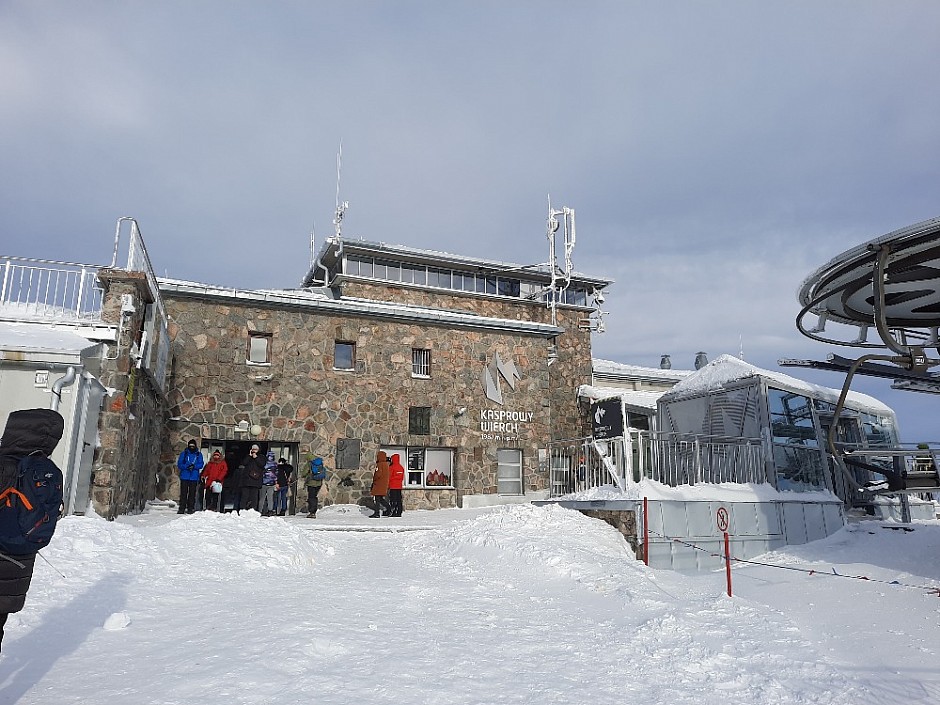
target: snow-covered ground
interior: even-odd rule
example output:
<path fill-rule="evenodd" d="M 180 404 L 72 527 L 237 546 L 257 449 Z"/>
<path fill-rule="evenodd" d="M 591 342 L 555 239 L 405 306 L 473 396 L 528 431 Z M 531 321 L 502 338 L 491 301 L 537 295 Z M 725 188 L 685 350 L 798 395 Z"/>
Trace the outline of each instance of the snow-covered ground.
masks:
<path fill-rule="evenodd" d="M 0 660 L 0 702 L 29 704 L 105 703 L 109 705 L 278 703 L 461 704 L 517 703 L 642 704 L 939 703 L 940 692 L 940 521 L 900 525 L 861 521 L 823 541 L 762 556 L 761 561 L 782 566 L 735 565 L 733 598 L 726 597 L 724 571 L 690 576 L 648 569 L 633 557 L 622 537 L 610 526 L 556 506 L 515 505 L 489 509 L 409 512 L 401 518 L 370 520 L 358 506 L 327 507 L 316 520 L 202 513 L 189 516 L 161 513 L 124 517 L 113 523 L 94 518 L 67 517 L 38 565 L 25 611 L 11 616 Z"/>

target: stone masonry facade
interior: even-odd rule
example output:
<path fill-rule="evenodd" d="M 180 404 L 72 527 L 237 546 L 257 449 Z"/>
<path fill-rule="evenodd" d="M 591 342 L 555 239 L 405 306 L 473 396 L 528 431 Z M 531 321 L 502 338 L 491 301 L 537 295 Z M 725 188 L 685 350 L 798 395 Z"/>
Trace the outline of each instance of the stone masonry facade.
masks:
<path fill-rule="evenodd" d="M 188 438 L 236 441 L 256 440 L 296 446 L 299 463 L 319 454 L 332 472 L 320 496 L 321 503 L 366 503 L 377 450 L 387 446 L 448 448 L 454 451 L 453 488 L 404 490 L 405 509 L 461 506 L 463 496 L 497 493 L 497 451 L 504 448 L 521 448 L 525 493 L 546 489 L 549 470 L 539 464 L 539 451 L 553 438 L 575 438 L 583 427 L 577 405 L 577 385 L 591 382 L 590 332 L 578 329 L 578 318 L 587 315 L 581 310 L 559 309 L 558 323 L 566 332 L 552 339 L 539 335 L 399 322 L 392 318 L 324 314 L 311 309 L 219 296 L 203 296 L 164 291 L 174 363 L 169 395 L 169 422 L 160 457 L 160 489 L 165 497 L 179 496 L 174 460 Z M 411 287 L 346 281 L 342 295 L 472 312 L 485 316 L 549 322 L 549 311 L 541 304 L 463 297 Z M 506 390 L 503 408 L 527 415 L 514 437 L 495 440 L 482 433 L 480 419 L 490 409 L 499 409 L 483 393 L 481 377 L 495 355 L 512 360 L 522 375 L 513 390 Z M 362 444 L 358 468 L 335 471 L 337 442 L 354 438 Z M 246 362 L 250 334 L 270 335 L 270 365 Z M 409 434 L 409 408 L 413 406 L 431 408 L 430 435 Z M 334 348 L 336 341 L 355 344 L 356 370 L 334 370 Z M 412 349 L 431 350 L 431 378 L 412 376 Z M 236 425 L 242 420 L 261 427 L 260 436 L 248 438 Z M 557 349 L 555 360 L 549 365 L 552 344 Z"/>

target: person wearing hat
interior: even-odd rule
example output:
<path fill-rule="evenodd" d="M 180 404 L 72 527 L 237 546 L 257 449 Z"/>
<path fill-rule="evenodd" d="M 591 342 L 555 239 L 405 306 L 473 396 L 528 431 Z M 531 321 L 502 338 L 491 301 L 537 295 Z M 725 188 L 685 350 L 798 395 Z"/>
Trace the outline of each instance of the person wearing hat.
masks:
<path fill-rule="evenodd" d="M 177 463 L 180 479 L 180 497 L 178 514 L 190 513 L 194 513 L 196 496 L 201 471 L 204 466 L 204 460 L 195 439 L 191 439 L 184 450 L 180 454 Z"/>
<path fill-rule="evenodd" d="M 378 518 L 383 515 L 383 509 L 386 516 L 389 514 L 390 508 L 386 496 L 389 486 L 389 466 L 386 453 L 383 451 L 378 451 L 375 469 L 370 494 L 373 500 L 373 514 L 369 515 L 369 518 Z"/>
<path fill-rule="evenodd" d="M 258 510 L 260 492 L 265 469 L 265 459 L 260 456 L 260 447 L 256 444 L 252 444 L 248 456 L 241 462 L 242 470 L 240 475 L 241 491 L 240 510 Z"/>
<path fill-rule="evenodd" d="M 219 501 L 225 478 L 228 473 L 228 467 L 220 452 L 217 450 L 213 452 L 210 461 L 206 465 L 201 475 L 205 488 L 204 508 L 208 510 L 215 511 L 219 510 Z"/>
<path fill-rule="evenodd" d="M 278 516 L 286 516 L 288 509 L 288 498 L 290 487 L 293 482 L 294 467 L 284 457 L 280 457 L 277 463 L 277 476 L 275 500 L 275 511 Z"/>

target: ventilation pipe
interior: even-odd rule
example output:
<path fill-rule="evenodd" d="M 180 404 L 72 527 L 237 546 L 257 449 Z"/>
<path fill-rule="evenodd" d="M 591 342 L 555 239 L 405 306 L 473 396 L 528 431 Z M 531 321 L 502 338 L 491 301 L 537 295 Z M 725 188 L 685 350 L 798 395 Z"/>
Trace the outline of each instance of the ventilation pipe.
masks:
<path fill-rule="evenodd" d="M 700 351 L 696 353 L 694 364 L 695 369 L 698 370 L 708 364 L 707 356 L 705 352 Z"/>
<path fill-rule="evenodd" d="M 668 370 L 672 368 L 671 358 L 669 354 L 664 354 L 661 358 L 660 365 L 660 369 Z"/>
<path fill-rule="evenodd" d="M 73 384 L 76 378 L 76 371 L 74 367 L 69 366 L 64 376 L 60 378 L 53 384 L 52 391 L 52 395 L 50 405 L 50 410 L 58 411 L 61 400 L 62 389 Z"/>

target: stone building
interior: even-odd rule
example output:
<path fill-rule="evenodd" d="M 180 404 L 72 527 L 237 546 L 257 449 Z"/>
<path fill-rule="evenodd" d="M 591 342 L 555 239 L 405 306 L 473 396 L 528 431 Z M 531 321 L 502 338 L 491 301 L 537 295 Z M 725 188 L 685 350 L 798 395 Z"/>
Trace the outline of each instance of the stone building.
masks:
<path fill-rule="evenodd" d="M 591 333 L 598 319 L 597 296 L 611 281 L 568 272 L 563 284 L 548 270 L 337 237 L 327 240 L 299 289 L 246 291 L 164 279 L 159 281 L 172 345 L 172 382 L 168 393 L 169 421 L 161 458 L 163 495 L 176 496 L 174 460 L 188 438 L 198 438 L 205 453 L 221 450 L 229 463 L 238 463 L 253 442 L 300 466 L 317 454 L 331 471 L 320 501 L 359 504 L 368 496 L 376 452 L 398 453 L 406 469 L 405 508 L 440 508 L 525 500 L 546 494 L 549 480 L 544 448 L 551 440 L 583 436 L 584 423 L 578 408 L 578 388 L 592 380 Z"/>

